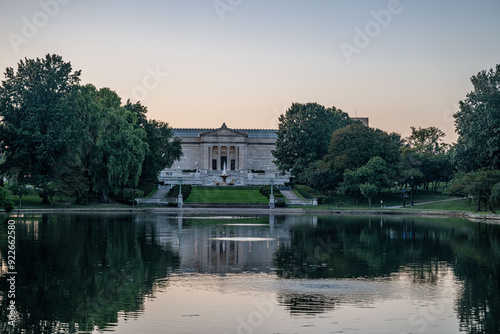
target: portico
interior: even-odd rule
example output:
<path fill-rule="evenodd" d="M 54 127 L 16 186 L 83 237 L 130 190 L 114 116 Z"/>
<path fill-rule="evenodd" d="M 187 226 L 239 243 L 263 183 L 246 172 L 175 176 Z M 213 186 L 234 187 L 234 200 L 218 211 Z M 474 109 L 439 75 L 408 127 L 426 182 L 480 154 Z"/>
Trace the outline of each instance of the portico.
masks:
<path fill-rule="evenodd" d="M 181 139 L 183 154 L 180 160 L 175 162 L 171 168 L 162 171 L 159 178 L 161 182 L 168 184 L 177 182 L 175 178 L 182 177 L 185 183 L 209 185 L 220 183 L 220 172 L 225 166 L 232 184 L 242 185 L 253 184 L 269 184 L 270 179 L 276 180 L 276 184 L 283 184 L 289 181 L 289 175 L 281 173 L 273 162 L 274 158 L 272 154 L 277 138 L 276 130 L 268 129 L 229 129 L 224 122 L 221 127 L 216 129 L 173 129 L 175 136 Z"/>

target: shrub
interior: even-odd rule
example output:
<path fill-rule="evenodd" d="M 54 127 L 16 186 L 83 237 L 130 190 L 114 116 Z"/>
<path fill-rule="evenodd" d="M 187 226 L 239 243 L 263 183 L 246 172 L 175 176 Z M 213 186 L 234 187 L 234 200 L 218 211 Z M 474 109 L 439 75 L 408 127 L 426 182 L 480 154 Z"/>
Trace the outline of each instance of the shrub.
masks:
<path fill-rule="evenodd" d="M 279 200 L 281 201 L 276 201 L 275 203 L 275 207 L 284 207 L 286 206 L 286 202 L 284 201 Z"/>
<path fill-rule="evenodd" d="M 189 196 L 192 190 L 192 186 L 190 185 L 182 185 L 181 192 L 184 200 L 186 200 Z M 169 192 L 167 193 L 166 197 L 172 197 L 176 198 L 178 196 L 179 192 L 179 185 L 175 185 L 175 186 L 171 188 Z"/>
<path fill-rule="evenodd" d="M 322 204 L 326 204 L 331 205 L 335 204 L 335 198 L 331 196 L 327 196 L 323 198 L 322 199 Z"/>

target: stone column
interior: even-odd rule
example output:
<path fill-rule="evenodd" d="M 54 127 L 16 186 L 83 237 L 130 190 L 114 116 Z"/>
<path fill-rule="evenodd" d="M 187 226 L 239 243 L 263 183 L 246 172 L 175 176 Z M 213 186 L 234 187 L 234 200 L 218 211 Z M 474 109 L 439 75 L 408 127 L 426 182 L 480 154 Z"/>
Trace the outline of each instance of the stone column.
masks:
<path fill-rule="evenodd" d="M 222 168 L 222 166 L 220 166 L 221 160 L 221 147 L 223 147 L 219 145 L 218 148 L 217 163 L 217 170 L 221 170 Z"/>
<path fill-rule="evenodd" d="M 212 170 L 212 153 L 213 147 L 211 144 L 208 148 L 208 168 L 206 169 L 211 170 Z"/>
<path fill-rule="evenodd" d="M 235 169 L 238 170 L 239 170 L 239 146 L 235 146 Z"/>

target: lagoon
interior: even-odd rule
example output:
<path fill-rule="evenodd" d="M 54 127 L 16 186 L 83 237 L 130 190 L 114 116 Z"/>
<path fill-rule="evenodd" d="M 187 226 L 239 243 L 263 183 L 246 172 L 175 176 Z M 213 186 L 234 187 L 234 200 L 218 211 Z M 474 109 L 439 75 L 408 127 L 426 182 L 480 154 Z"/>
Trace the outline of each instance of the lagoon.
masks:
<path fill-rule="evenodd" d="M 380 216 L 246 215 L 193 215 L 177 213 L 122 214 L 35 214 L 16 217 L 16 310 L 20 318 L 13 327 L 8 324 L 7 223 L 0 230 L 0 321 L 2 332 L 10 333 L 375 333 L 500 333 L 500 225 L 472 222 L 464 219 Z"/>

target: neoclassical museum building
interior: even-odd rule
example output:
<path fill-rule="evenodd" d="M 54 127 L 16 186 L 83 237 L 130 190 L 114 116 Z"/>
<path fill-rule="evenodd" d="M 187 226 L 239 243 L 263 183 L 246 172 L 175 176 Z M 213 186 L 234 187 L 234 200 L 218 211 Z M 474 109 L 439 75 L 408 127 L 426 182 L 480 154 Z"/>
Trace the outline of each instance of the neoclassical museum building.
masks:
<path fill-rule="evenodd" d="M 261 185 L 270 184 L 283 185 L 290 180 L 290 175 L 279 170 L 273 162 L 274 158 L 272 154 L 277 140 L 277 129 L 230 129 L 224 122 L 221 127 L 216 129 L 188 128 L 174 128 L 173 132 L 181 141 L 183 156 L 170 167 L 161 171 L 159 177 L 160 184 L 176 184 L 180 182 L 184 184 L 201 185 Z M 368 118 L 354 118 L 364 123 L 368 126 Z"/>
<path fill-rule="evenodd" d="M 278 185 L 282 185 L 289 181 L 289 173 L 281 173 L 273 162 L 274 158 L 271 151 L 275 149 L 277 137 L 277 130 L 271 129 L 230 129 L 224 123 L 220 128 L 214 129 L 188 128 L 190 129 L 178 128 L 173 129 L 175 136 L 181 139 L 183 156 L 169 168 L 161 171 L 159 181 L 165 184 L 177 184 L 181 179 L 183 184 L 204 185 L 261 185 L 273 183 Z"/>

